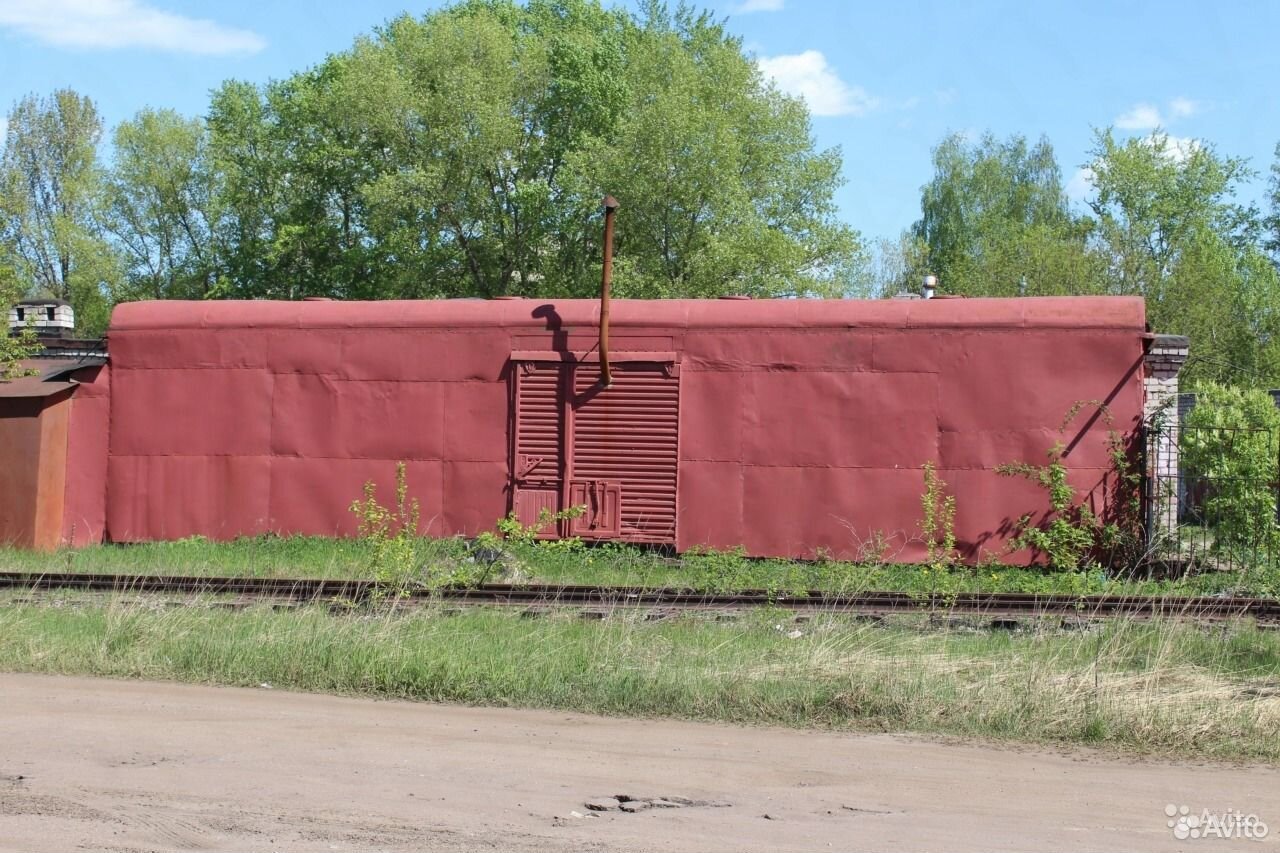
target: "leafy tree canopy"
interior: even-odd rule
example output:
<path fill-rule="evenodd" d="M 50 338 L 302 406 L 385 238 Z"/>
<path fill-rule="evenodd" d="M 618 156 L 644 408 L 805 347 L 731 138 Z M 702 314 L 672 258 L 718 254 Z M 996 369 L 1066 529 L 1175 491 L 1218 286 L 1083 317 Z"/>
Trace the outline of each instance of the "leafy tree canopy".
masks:
<path fill-rule="evenodd" d="M 10 266 L 24 290 L 74 302 L 82 327 L 96 331 L 105 326 L 110 297 L 119 273 L 112 250 L 103 239 L 96 215 L 100 201 L 103 173 L 96 153 L 103 126 L 92 100 L 69 90 L 60 90 L 45 98 L 27 96 L 9 113 L 8 128 L 0 160 L 0 239 Z"/>
<path fill-rule="evenodd" d="M 944 292 L 976 296 L 1117 294 L 1144 296 L 1150 325 L 1158 331 L 1190 335 L 1193 353 L 1185 373 L 1190 384 L 1206 380 L 1262 385 L 1280 383 L 1280 278 L 1260 239 L 1265 225 L 1254 209 L 1235 202 L 1235 191 L 1252 174 L 1243 160 L 1220 156 L 1208 143 L 1174 140 L 1161 132 L 1119 141 L 1109 129 L 1096 134 L 1087 172 L 1092 189 L 1082 212 L 1073 211 L 1064 192 L 1056 159 L 1046 139 L 1031 147 L 1020 135 L 1002 141 L 988 135 L 973 143 L 955 134 L 934 149 L 934 178 L 922 188 L 921 218 L 882 266 L 895 271 L 891 277 L 913 291 L 924 272 L 938 274 Z"/>
<path fill-rule="evenodd" d="M 1185 375 L 1190 383 L 1208 380 L 1264 385 L 1280 382 L 1280 277 L 1255 240 L 1259 226 L 1256 211 L 1233 200 L 1237 187 L 1252 174 L 1243 160 L 1221 156 L 1207 142 L 1175 142 L 1162 133 L 1117 142 L 1109 130 L 1097 135 L 1091 166 L 1095 191 L 1088 204 L 1094 216 L 1092 246 L 1104 265 L 1106 292 L 1145 296 L 1149 324 L 1157 330 L 1186 334 L 1192 338 L 1192 353 Z"/>
<path fill-rule="evenodd" d="M 524 295 L 588 295 L 598 288 L 600 198 L 608 192 L 621 200 L 615 279 L 620 296 L 784 295 L 843 292 L 860 255 L 856 234 L 836 220 L 832 194 L 839 183 L 839 152 L 816 150 L 804 106 L 766 83 L 739 43 L 710 18 L 682 8 L 673 15 L 654 3 L 639 17 L 586 0 L 468 0 L 418 19 L 402 16 L 317 67 L 261 89 L 230 81 L 215 93 L 209 119 L 212 162 L 225 181 L 218 230 L 226 257 L 218 294 L 290 298 L 312 293 L 353 298 Z"/>
<path fill-rule="evenodd" d="M 1280 143 L 1276 143 L 1275 158 L 1271 166 L 1268 197 L 1270 207 L 1270 211 L 1265 221 L 1266 230 L 1265 245 L 1275 263 L 1280 266 Z"/>
<path fill-rule="evenodd" d="M 960 133 L 946 138 L 933 152 L 935 177 L 922 188 L 921 218 L 911 230 L 922 248 L 924 265 L 944 282 L 947 292 L 967 295 L 1006 296 L 1095 292 L 1097 281 L 1095 266 L 1085 252 L 1086 229 L 1072 216 L 1052 146 L 1044 137 L 1032 146 L 1020 135 L 1002 141 L 989 134 L 970 144 Z"/>
<path fill-rule="evenodd" d="M 34 354 L 37 349 L 34 333 L 29 329 L 17 335 L 10 335 L 7 325 L 0 333 L 0 383 L 18 377 L 26 373 L 21 361 Z M 21 289 L 11 267 L 0 259 L 0 311 L 21 299 Z"/>
<path fill-rule="evenodd" d="M 212 292 L 219 263 L 215 226 L 219 202 L 216 183 L 209 163 L 207 136 L 202 120 L 187 119 L 170 110 L 145 109 L 116 128 L 113 139 L 114 162 L 103 189 L 101 220 L 105 231 L 112 237 L 126 271 L 126 281 L 117 295 L 121 299 L 201 298 Z"/>

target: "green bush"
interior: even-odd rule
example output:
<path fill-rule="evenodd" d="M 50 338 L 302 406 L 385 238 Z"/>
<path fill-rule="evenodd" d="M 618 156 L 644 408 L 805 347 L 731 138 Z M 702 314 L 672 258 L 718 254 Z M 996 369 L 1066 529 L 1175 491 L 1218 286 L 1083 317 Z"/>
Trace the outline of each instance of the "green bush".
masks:
<path fill-rule="evenodd" d="M 29 323 L 18 335 L 10 336 L 7 330 L 0 331 L 0 381 L 6 381 L 30 375 L 34 372 L 23 367 L 22 360 L 33 357 L 41 348 L 37 340 L 34 327 Z M 21 298 L 22 292 L 12 278 L 12 274 L 8 267 L 0 266 L 0 310 L 6 310 Z"/>
<path fill-rule="evenodd" d="M 1086 503 L 1078 502 L 1075 490 L 1068 481 L 1068 469 L 1062 460 L 1065 454 L 1065 447 L 1059 442 L 1048 452 L 1049 463 L 1039 466 L 1026 463 L 1001 464 L 996 470 L 1002 476 L 1021 477 L 1039 485 L 1047 493 L 1052 513 L 1038 524 L 1034 523 L 1032 514 L 1023 515 L 1018 521 L 1015 534 L 1009 542 L 1014 549 L 1026 548 L 1043 555 L 1052 571 L 1067 572 L 1095 568 L 1093 554 L 1099 542 L 1106 534 L 1106 527 Z"/>
<path fill-rule="evenodd" d="M 1188 415 L 1180 434 L 1181 463 L 1188 481 L 1203 480 L 1207 485 L 1203 507 L 1205 520 L 1213 527 L 1215 547 L 1221 550 L 1273 550 L 1280 541 L 1276 520 L 1276 483 L 1280 444 L 1280 412 L 1266 391 L 1208 384 L 1197 387 L 1197 404 Z"/>
<path fill-rule="evenodd" d="M 412 583 L 420 565 L 417 549 L 420 519 L 420 507 L 417 499 L 409 499 L 405 462 L 398 462 L 396 466 L 395 506 L 386 507 L 376 499 L 377 485 L 371 480 L 365 483 L 362 490 L 363 498 L 354 501 L 348 509 L 359 519 L 358 536 L 368 546 L 369 566 L 374 578 L 383 586 L 389 586 L 401 593 Z"/>

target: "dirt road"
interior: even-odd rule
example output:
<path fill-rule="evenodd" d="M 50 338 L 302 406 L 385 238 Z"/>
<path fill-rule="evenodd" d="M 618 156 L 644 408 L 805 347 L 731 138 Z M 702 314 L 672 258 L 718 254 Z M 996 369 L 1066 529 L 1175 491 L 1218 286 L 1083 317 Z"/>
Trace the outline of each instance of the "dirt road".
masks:
<path fill-rule="evenodd" d="M 562 850 L 1073 850 L 1277 849 L 1280 835 L 1280 770 L 1154 763 L 949 744 L 906 738 L 596 718 L 564 713 L 485 709 L 301 695 L 266 689 L 238 689 L 0 674 L 0 850 Z M 1256 813 L 1275 827 L 1266 841 L 1175 840 L 1163 809 L 1168 804 Z M 671 800 L 636 812 L 590 811 L 586 802 L 616 794 Z"/>

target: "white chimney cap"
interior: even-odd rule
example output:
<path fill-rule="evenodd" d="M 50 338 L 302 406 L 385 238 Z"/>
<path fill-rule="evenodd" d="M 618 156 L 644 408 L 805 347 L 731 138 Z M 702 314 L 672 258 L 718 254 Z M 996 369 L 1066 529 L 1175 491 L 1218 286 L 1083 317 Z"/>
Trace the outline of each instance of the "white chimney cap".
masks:
<path fill-rule="evenodd" d="M 74 312 L 70 304 L 62 300 L 52 299 L 27 299 L 19 302 L 8 309 L 8 323 L 10 331 L 14 332 L 29 328 L 33 329 L 38 335 L 53 336 L 61 336 L 75 329 Z"/>

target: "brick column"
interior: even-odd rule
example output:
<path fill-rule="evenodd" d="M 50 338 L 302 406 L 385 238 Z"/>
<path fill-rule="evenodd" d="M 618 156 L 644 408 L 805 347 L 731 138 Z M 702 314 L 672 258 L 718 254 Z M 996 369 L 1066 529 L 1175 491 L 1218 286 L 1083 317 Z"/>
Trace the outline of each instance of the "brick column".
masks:
<path fill-rule="evenodd" d="M 1179 448 L 1178 375 L 1188 355 L 1189 339 L 1184 336 L 1157 334 L 1145 357 L 1144 386 L 1144 420 L 1147 430 L 1147 455 L 1148 501 L 1147 516 L 1149 545 L 1158 546 L 1175 537 L 1178 523 L 1179 489 Z"/>

